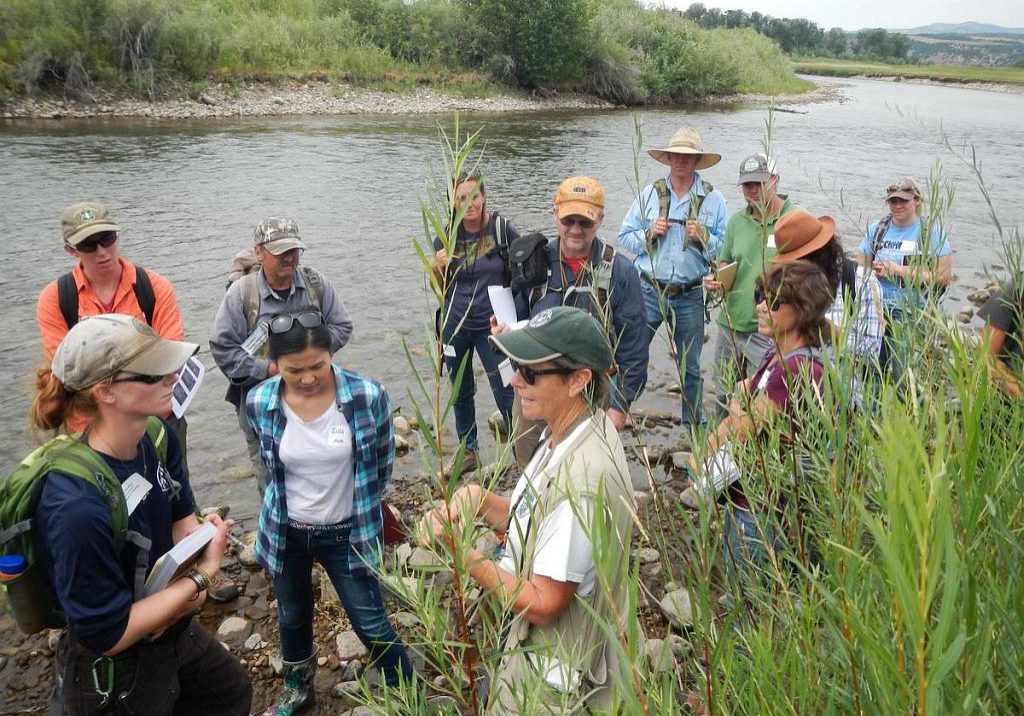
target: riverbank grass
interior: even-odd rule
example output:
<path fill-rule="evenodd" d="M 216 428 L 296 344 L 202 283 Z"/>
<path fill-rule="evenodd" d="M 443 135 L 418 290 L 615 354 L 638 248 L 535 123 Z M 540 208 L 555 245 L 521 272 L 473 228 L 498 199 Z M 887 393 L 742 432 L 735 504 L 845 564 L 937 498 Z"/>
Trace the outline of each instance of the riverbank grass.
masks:
<path fill-rule="evenodd" d="M 903 65 L 869 62 L 820 59 L 795 61 L 792 68 L 798 73 L 840 77 L 863 77 L 893 78 L 898 77 L 933 80 L 937 82 L 1006 84 L 1011 85 L 1024 86 L 1024 68 L 998 67 L 970 67 L 927 65 Z"/>

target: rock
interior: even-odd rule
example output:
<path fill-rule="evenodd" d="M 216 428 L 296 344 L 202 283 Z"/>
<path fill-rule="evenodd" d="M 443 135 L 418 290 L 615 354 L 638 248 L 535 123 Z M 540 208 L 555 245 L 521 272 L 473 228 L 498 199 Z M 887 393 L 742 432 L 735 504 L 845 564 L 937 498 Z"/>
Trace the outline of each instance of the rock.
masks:
<path fill-rule="evenodd" d="M 481 533 L 475 542 L 475 548 L 484 555 L 489 558 L 495 556 L 498 552 L 500 545 L 497 535 L 492 531 L 488 530 Z"/>
<path fill-rule="evenodd" d="M 280 655 L 271 655 L 268 660 L 269 665 L 271 668 L 274 674 L 280 676 L 283 672 L 283 661 Z"/>
<path fill-rule="evenodd" d="M 246 569 L 255 570 L 262 568 L 256 556 L 255 545 L 250 543 L 238 553 L 238 560 Z"/>
<path fill-rule="evenodd" d="M 268 616 L 269 612 L 267 608 L 265 598 L 261 597 L 260 600 L 244 609 L 243 614 L 245 617 L 253 621 L 260 621 L 264 619 Z"/>
<path fill-rule="evenodd" d="M 255 476 L 251 466 L 247 464 L 228 468 L 220 472 L 215 478 L 215 482 L 236 482 L 244 479 L 251 478 Z"/>
<path fill-rule="evenodd" d="M 692 486 L 683 490 L 680 494 L 680 500 L 685 507 L 695 510 L 700 509 L 702 501 L 702 496 L 696 487 Z"/>
<path fill-rule="evenodd" d="M 684 470 L 688 467 L 692 454 L 686 451 L 680 451 L 671 453 L 671 458 L 673 467 L 678 470 Z"/>
<path fill-rule="evenodd" d="M 211 515 L 216 514 L 222 519 L 226 519 L 231 509 L 229 505 L 218 505 L 205 507 L 201 511 L 201 516 L 204 518 Z"/>
<path fill-rule="evenodd" d="M 338 635 L 336 641 L 336 649 L 337 655 L 340 661 L 348 661 L 354 659 L 359 659 L 367 657 L 369 653 L 354 631 L 348 630 Z"/>
<path fill-rule="evenodd" d="M 730 592 L 725 592 L 717 599 L 717 603 L 725 610 L 730 611 L 735 607 L 735 599 Z"/>
<path fill-rule="evenodd" d="M 692 645 L 686 639 L 679 635 L 672 633 L 666 638 L 666 642 L 670 645 L 672 653 L 676 661 L 680 661 L 685 657 L 692 652 Z"/>
<path fill-rule="evenodd" d="M 394 554 L 395 565 L 399 570 L 403 569 L 407 566 L 413 551 L 412 545 L 407 542 L 403 542 L 395 547 Z"/>
<path fill-rule="evenodd" d="M 664 615 L 673 626 L 680 627 L 687 627 L 691 626 L 693 621 L 689 593 L 684 589 L 679 589 L 667 594 L 658 605 Z"/>
<path fill-rule="evenodd" d="M 338 669 L 343 681 L 353 681 L 359 678 L 363 670 L 363 665 L 359 660 L 355 659 L 350 661 L 339 661 Z"/>
<path fill-rule="evenodd" d="M 654 577 L 662 573 L 662 563 L 660 561 L 640 565 L 640 575 L 643 577 Z"/>
<path fill-rule="evenodd" d="M 376 716 L 377 712 L 373 709 L 367 706 L 360 705 L 353 708 L 349 715 L 350 716 Z"/>
<path fill-rule="evenodd" d="M 219 103 L 213 96 L 208 93 L 202 93 L 199 98 L 199 101 L 203 104 L 209 106 L 215 106 Z"/>
<path fill-rule="evenodd" d="M 277 105 L 281 105 L 285 104 L 285 99 L 279 96 L 273 96 L 271 99 L 272 102 Z"/>
<path fill-rule="evenodd" d="M 643 654 L 650 664 L 651 668 L 654 672 L 665 672 L 673 670 L 675 666 L 675 662 L 671 647 L 663 639 L 648 639 L 643 646 Z"/>
<path fill-rule="evenodd" d="M 635 490 L 633 496 L 638 507 L 642 507 L 653 499 L 651 493 L 646 490 Z"/>
<path fill-rule="evenodd" d="M 500 411 L 496 410 L 491 413 L 488 419 L 488 425 L 492 432 L 496 433 L 503 438 L 508 436 L 509 432 L 504 419 Z"/>
<path fill-rule="evenodd" d="M 322 667 L 327 666 L 329 660 L 326 656 L 322 656 L 317 659 L 317 663 L 318 667 Z"/>
<path fill-rule="evenodd" d="M 414 600 L 418 586 L 418 580 L 414 577 L 399 577 L 387 574 L 382 574 L 380 580 L 380 586 L 392 597 L 399 600 L 404 600 L 406 594 L 411 595 Z"/>
<path fill-rule="evenodd" d="M 438 695 L 427 698 L 426 710 L 427 716 L 454 714 L 460 713 L 459 703 L 452 696 Z"/>
<path fill-rule="evenodd" d="M 411 427 L 407 419 L 400 415 L 393 418 L 393 427 L 395 434 L 405 437 L 411 433 Z"/>
<path fill-rule="evenodd" d="M 218 627 L 216 634 L 219 639 L 228 643 L 236 645 L 242 643 L 250 633 L 252 629 L 252 624 L 246 619 L 236 616 L 232 616 L 225 619 Z"/>
<path fill-rule="evenodd" d="M 323 581 L 321 585 L 320 596 L 321 601 L 326 604 L 340 604 L 340 598 L 331 580 L 328 579 Z"/>
<path fill-rule="evenodd" d="M 974 309 L 969 307 L 965 307 L 960 310 L 957 316 L 957 320 L 961 323 L 965 324 L 970 322 L 974 315 Z"/>
<path fill-rule="evenodd" d="M 418 616 L 408 611 L 400 611 L 393 615 L 393 619 L 399 626 L 410 630 L 420 623 Z"/>
<path fill-rule="evenodd" d="M 340 682 L 330 689 L 329 693 L 333 697 L 339 699 L 344 703 L 350 706 L 355 706 L 361 703 L 358 696 L 361 690 L 359 683 L 354 680 Z"/>
<path fill-rule="evenodd" d="M 262 647 L 266 645 L 266 643 L 259 633 L 252 633 L 245 641 L 243 645 L 246 651 L 251 651 Z"/>
<path fill-rule="evenodd" d="M 660 559 L 660 553 L 656 549 L 647 547 L 637 549 L 634 554 L 641 564 L 647 564 L 659 561 Z"/>
<path fill-rule="evenodd" d="M 416 571 L 431 572 L 436 571 L 444 567 L 443 563 L 429 550 L 423 547 L 418 546 L 413 549 L 407 565 L 411 571 Z"/>
<path fill-rule="evenodd" d="M 395 448 L 395 453 L 397 456 L 401 456 L 409 452 L 411 448 L 411 444 L 406 437 L 397 434 L 394 436 Z"/>
<path fill-rule="evenodd" d="M 970 302 L 980 306 L 988 300 L 989 296 L 989 291 L 985 289 L 979 289 L 968 294 L 967 298 Z"/>
<path fill-rule="evenodd" d="M 666 391 L 667 393 L 676 395 L 680 395 L 682 392 L 681 385 L 677 382 L 675 382 L 666 387 Z"/>

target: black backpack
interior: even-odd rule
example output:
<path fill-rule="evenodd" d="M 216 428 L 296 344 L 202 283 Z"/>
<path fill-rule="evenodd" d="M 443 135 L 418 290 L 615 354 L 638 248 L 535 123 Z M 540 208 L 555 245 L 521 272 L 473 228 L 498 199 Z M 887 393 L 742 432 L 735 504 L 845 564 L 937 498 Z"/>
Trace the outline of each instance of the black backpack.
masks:
<path fill-rule="evenodd" d="M 69 330 L 79 322 L 79 310 L 78 291 L 73 272 L 68 272 L 60 277 L 57 282 L 59 306 L 66 324 Z M 136 280 L 132 288 L 139 306 L 143 313 L 147 324 L 152 325 L 155 308 L 155 296 L 151 282 L 146 271 L 141 267 L 135 264 Z"/>
<path fill-rule="evenodd" d="M 844 257 L 843 262 L 841 276 L 840 289 L 844 298 L 844 305 L 848 302 L 852 303 L 856 298 L 857 268 L 858 264 L 850 258 Z"/>
<path fill-rule="evenodd" d="M 513 241 L 509 249 L 509 259 L 508 264 L 511 275 L 511 286 L 516 289 L 531 289 L 543 285 L 547 282 L 549 263 L 547 253 L 545 249 L 549 240 L 541 233 L 535 232 L 519 238 Z"/>

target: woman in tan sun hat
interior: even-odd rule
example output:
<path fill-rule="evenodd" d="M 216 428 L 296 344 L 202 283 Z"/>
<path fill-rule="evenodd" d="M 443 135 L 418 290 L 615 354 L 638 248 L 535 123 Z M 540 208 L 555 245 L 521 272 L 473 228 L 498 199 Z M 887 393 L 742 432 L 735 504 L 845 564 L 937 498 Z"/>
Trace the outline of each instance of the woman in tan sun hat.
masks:
<path fill-rule="evenodd" d="M 828 216 L 815 217 L 805 210 L 795 210 L 781 217 L 775 226 L 776 255 L 770 259 L 771 264 L 800 259 L 816 264 L 825 274 L 834 300 L 827 314 L 836 341 L 845 335 L 845 345 L 866 368 L 876 367 L 882 342 L 884 324 L 879 283 L 873 273 L 846 256 L 837 234 L 834 220 Z"/>
<path fill-rule="evenodd" d="M 252 692 L 245 669 L 192 616 L 206 601 L 206 591 L 219 570 L 231 522 L 216 515 L 206 518 L 215 531 L 191 569 L 152 594 L 143 583 L 158 559 L 197 529 L 196 508 L 177 438 L 158 417 L 169 412 L 177 373 L 200 346 L 163 338 L 142 321 L 128 315 L 103 314 L 77 322 L 58 345 L 50 366 L 39 369 L 31 417 L 38 430 L 58 430 L 72 412 L 89 420 L 84 435 L 61 439 L 42 458 L 46 472 L 32 521 L 38 557 L 67 626 L 56 651 L 55 672 L 62 677 L 51 701 L 69 714 L 128 713 L 213 713 L 235 716 L 249 714 Z M 113 490 L 124 492 L 123 512 L 111 506 L 108 498 Z M 91 466 L 91 480 L 71 466 L 81 461 Z M 115 524 L 124 524 L 123 546 L 117 546 Z"/>
<path fill-rule="evenodd" d="M 641 277 L 647 323 L 653 336 L 663 322 L 668 323 L 672 336 L 671 350 L 679 364 L 682 397 L 681 416 L 684 430 L 703 422 L 700 353 L 703 345 L 705 301 L 701 283 L 710 270 L 710 262 L 723 242 L 728 216 L 726 200 L 699 172 L 721 161 L 721 154 L 705 151 L 697 129 L 683 126 L 673 134 L 666 146 L 648 150 L 651 157 L 670 168 L 668 175 L 642 189 L 623 220 L 618 237 L 619 245 L 636 255 L 634 265 Z"/>

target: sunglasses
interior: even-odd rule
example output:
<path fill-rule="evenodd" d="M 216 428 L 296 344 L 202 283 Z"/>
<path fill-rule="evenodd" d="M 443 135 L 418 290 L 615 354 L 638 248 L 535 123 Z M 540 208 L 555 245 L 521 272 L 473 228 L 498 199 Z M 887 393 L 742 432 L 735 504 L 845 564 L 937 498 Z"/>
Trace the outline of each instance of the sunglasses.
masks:
<path fill-rule="evenodd" d="M 590 219 L 584 218 L 565 217 L 560 219 L 559 220 L 562 225 L 567 228 L 571 228 L 576 225 L 579 225 L 581 229 L 588 230 L 595 226 L 595 221 Z"/>
<path fill-rule="evenodd" d="M 909 200 L 899 197 L 891 197 L 887 199 L 887 203 L 891 205 L 894 204 L 901 204 L 899 205 L 905 204 L 909 202 Z"/>
<path fill-rule="evenodd" d="M 769 296 L 764 290 L 763 288 L 755 288 L 754 293 L 754 305 L 756 306 L 765 301 L 769 309 L 773 311 L 778 309 L 779 307 L 787 304 L 788 302 L 779 299 L 777 294 L 773 296 Z"/>
<path fill-rule="evenodd" d="M 109 248 L 118 240 L 118 236 L 117 232 L 105 232 L 92 236 L 87 240 L 80 243 L 73 247 L 75 251 L 88 254 L 96 252 L 98 247 Z"/>
<path fill-rule="evenodd" d="M 547 375 L 567 375 L 572 374 L 576 370 L 568 368 L 535 369 L 527 365 L 521 364 L 510 359 L 510 364 L 513 370 L 517 371 L 528 385 L 535 385 L 538 376 Z"/>
<path fill-rule="evenodd" d="M 302 312 L 304 313 L 278 316 L 271 320 L 269 327 L 269 331 L 274 334 L 280 334 L 285 333 L 291 330 L 296 322 L 303 328 L 310 329 L 316 328 L 324 325 L 324 319 L 322 314 L 317 311 Z"/>
<path fill-rule="evenodd" d="M 163 381 L 166 375 L 156 375 L 134 374 L 125 377 L 112 379 L 111 383 L 123 383 L 134 382 L 143 383 L 149 385 L 154 385 Z"/>

